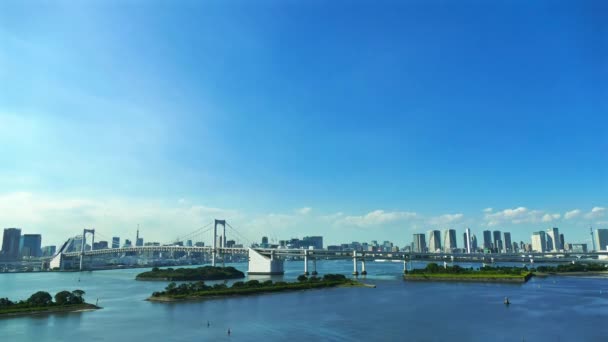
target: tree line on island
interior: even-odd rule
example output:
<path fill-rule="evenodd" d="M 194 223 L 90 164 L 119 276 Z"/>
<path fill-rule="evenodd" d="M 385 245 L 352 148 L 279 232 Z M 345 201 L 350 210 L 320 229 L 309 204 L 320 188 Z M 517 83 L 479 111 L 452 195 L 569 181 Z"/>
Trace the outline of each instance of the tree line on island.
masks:
<path fill-rule="evenodd" d="M 245 278 L 245 274 L 233 267 L 225 267 L 203 266 L 205 267 L 189 268 L 184 268 L 172 269 L 174 268 L 160 269 L 156 266 L 150 271 L 141 273 L 136 276 L 136 280 L 156 280 L 177 281 L 216 280 Z"/>
<path fill-rule="evenodd" d="M 241 295 L 265 292 L 275 292 L 330 287 L 334 287 L 340 285 L 356 285 L 358 282 L 351 280 L 340 274 L 328 274 L 321 277 L 313 277 L 299 276 L 297 282 L 289 282 L 268 280 L 261 282 L 257 280 L 250 280 L 246 282 L 239 281 L 234 283 L 229 287 L 225 284 L 220 284 L 208 285 L 201 281 L 190 283 L 185 283 L 178 285 L 172 282 L 164 289 L 166 291 L 154 292 L 151 299 L 162 297 L 177 299 L 191 297 L 229 296 L 234 295 Z"/>
<path fill-rule="evenodd" d="M 38 311 L 51 308 L 86 304 L 83 296 L 85 292 L 79 289 L 71 292 L 69 291 L 61 291 L 55 294 L 54 298 L 47 292 L 43 291 L 39 291 L 33 294 L 26 300 L 12 301 L 7 298 L 0 298 L 0 313 L 9 313 L 26 311 Z"/>

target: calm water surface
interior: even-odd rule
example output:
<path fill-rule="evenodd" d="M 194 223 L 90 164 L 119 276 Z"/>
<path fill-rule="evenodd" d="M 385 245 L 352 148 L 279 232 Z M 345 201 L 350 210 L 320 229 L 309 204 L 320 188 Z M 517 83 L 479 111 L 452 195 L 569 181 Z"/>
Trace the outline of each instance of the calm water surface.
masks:
<path fill-rule="evenodd" d="M 53 294 L 61 290 L 84 289 L 88 303 L 97 300 L 104 309 L 92 312 L 6 319 L 0 319 L 0 341 L 192 341 L 262 341 L 303 340 L 338 341 L 608 341 L 608 277 L 565 277 L 535 278 L 523 285 L 452 283 L 412 283 L 401 281 L 402 263 L 368 263 L 367 283 L 377 284 L 377 288 L 338 288 L 173 304 L 152 303 L 143 300 L 153 292 L 164 288 L 165 282 L 140 282 L 133 280 L 136 274 L 147 269 L 116 270 L 78 273 L 44 273 L 0 274 L 0 296 L 23 300 L 35 291 L 44 290 Z M 345 261 L 324 261 L 317 264 L 320 273 L 351 273 L 352 263 Z M 302 262 L 286 262 L 286 275 L 275 279 L 293 280 L 303 270 Z M 502 302 L 506 295 L 513 303 L 507 308 Z M 246 271 L 246 264 L 235 264 L 241 271 Z M 233 333 L 230 337 L 225 333 L 229 327 Z"/>

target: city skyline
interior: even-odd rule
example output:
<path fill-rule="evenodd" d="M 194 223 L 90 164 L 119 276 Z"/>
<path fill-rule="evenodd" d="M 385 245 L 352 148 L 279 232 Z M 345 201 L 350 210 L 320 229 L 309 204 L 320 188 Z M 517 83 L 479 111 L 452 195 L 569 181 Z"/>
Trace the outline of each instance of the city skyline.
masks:
<path fill-rule="evenodd" d="M 484 226 L 511 232 L 513 241 L 528 240 L 531 232 L 557 226 L 575 241 L 589 242 L 589 224 L 598 229 L 607 227 L 608 152 L 605 51 L 603 13 L 586 4 L 543 2 L 536 4 L 497 3 L 490 5 L 415 5 L 408 1 L 381 6 L 312 3 L 306 6 L 236 4 L 224 7 L 208 2 L 181 4 L 168 11 L 165 2 L 152 0 L 144 6 L 121 6 L 112 2 L 90 6 L 72 1 L 29 3 L 6 1 L 0 2 L 0 141 L 0 227 L 16 227 L 43 234 L 48 244 L 56 244 L 90 226 L 109 236 L 128 236 L 133 242 L 138 223 L 146 239 L 164 241 L 194 230 L 214 218 L 229 220 L 252 240 L 257 236 L 324 235 L 327 241 L 387 239 L 407 245 L 413 233 L 454 228 L 461 232 L 469 226 L 479 239 Z"/>

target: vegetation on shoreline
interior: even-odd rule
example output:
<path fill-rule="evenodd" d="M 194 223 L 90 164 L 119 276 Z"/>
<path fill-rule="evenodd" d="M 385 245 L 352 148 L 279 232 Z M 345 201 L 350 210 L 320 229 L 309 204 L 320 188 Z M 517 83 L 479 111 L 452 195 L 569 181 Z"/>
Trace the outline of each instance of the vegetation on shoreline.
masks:
<path fill-rule="evenodd" d="M 578 263 L 576 264 L 564 264 L 556 266 L 540 266 L 536 268 L 536 271 L 543 273 L 560 273 L 583 272 L 604 272 L 608 271 L 608 269 L 605 265 L 597 263 L 583 264 Z"/>
<path fill-rule="evenodd" d="M 81 290 L 75 290 L 71 292 L 67 291 L 60 291 L 54 296 L 55 302 L 49 292 L 39 291 L 33 294 L 26 300 L 21 300 L 14 302 L 6 298 L 0 298 L 0 316 L 8 316 L 24 314 L 31 314 L 43 312 L 57 312 L 74 311 L 84 309 L 97 309 L 98 307 L 94 305 L 86 303 L 83 296 L 85 292 Z"/>
<path fill-rule="evenodd" d="M 250 280 L 246 282 L 236 282 L 230 287 L 224 284 L 217 284 L 210 286 L 201 281 L 193 283 L 186 283 L 178 285 L 171 283 L 166 287 L 165 291 L 158 292 L 154 292 L 149 300 L 155 300 L 160 301 L 173 300 L 196 299 L 223 296 L 230 296 L 247 295 L 260 293 L 290 291 L 321 288 L 341 286 L 351 286 L 360 285 L 360 283 L 347 278 L 343 275 L 337 274 L 327 274 L 321 278 L 317 277 L 313 277 L 299 276 L 297 282 L 274 282 L 271 280 L 260 282 L 257 280 Z"/>
<path fill-rule="evenodd" d="M 150 271 L 141 273 L 136 276 L 136 280 L 153 280 L 176 281 L 196 281 L 213 280 L 236 279 L 244 278 L 246 274 L 232 267 L 225 267 L 203 266 L 205 267 L 191 268 L 182 268 L 172 269 L 174 268 L 160 269 L 156 266 Z"/>
<path fill-rule="evenodd" d="M 423 280 L 466 280 L 524 282 L 530 279 L 532 273 L 526 267 L 522 268 L 514 267 L 497 267 L 485 266 L 479 269 L 465 268 L 457 265 L 444 267 L 441 267 L 435 263 L 430 263 L 423 269 L 416 269 L 404 272 L 404 279 Z"/>

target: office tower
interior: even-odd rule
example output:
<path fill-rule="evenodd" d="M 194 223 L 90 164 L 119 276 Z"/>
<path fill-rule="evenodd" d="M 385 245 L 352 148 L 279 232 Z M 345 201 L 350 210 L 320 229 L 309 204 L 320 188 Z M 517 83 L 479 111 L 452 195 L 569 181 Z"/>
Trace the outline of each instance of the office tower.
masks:
<path fill-rule="evenodd" d="M 15 228 L 6 228 L 3 233 L 2 254 L 3 258 L 10 260 L 15 260 L 19 258 L 19 250 L 21 234 L 21 229 Z"/>
<path fill-rule="evenodd" d="M 551 251 L 556 252 L 562 249 L 563 248 L 560 244 L 559 231 L 557 227 L 555 227 L 547 229 L 547 246 L 546 251 Z"/>
<path fill-rule="evenodd" d="M 444 232 L 443 246 L 445 251 L 447 252 L 451 252 L 452 250 L 457 248 L 456 233 L 457 232 L 453 229 L 445 229 Z"/>
<path fill-rule="evenodd" d="M 513 253 L 517 253 L 519 250 L 519 246 L 517 242 L 512 242 L 512 251 Z"/>
<path fill-rule="evenodd" d="M 261 242 L 262 245 L 264 246 L 268 245 L 269 242 L 268 237 L 264 236 L 263 235 Z"/>
<path fill-rule="evenodd" d="M 128 248 L 132 247 L 132 245 L 131 240 L 127 239 L 126 238 L 123 246 L 123 248 Z"/>
<path fill-rule="evenodd" d="M 441 232 L 438 230 L 429 230 L 428 233 L 429 238 L 428 249 L 429 252 L 434 253 L 438 251 L 441 251 L 442 247 L 441 242 Z"/>
<path fill-rule="evenodd" d="M 559 234 L 560 240 L 560 244 L 563 250 L 564 248 L 565 250 L 565 243 L 564 234 L 562 233 L 563 234 Z"/>
<path fill-rule="evenodd" d="M 464 235 L 464 239 L 465 245 L 463 246 L 466 252 L 466 253 L 470 254 L 471 252 L 471 236 L 470 229 L 466 227 Z"/>
<path fill-rule="evenodd" d="M 538 232 L 534 232 L 532 235 L 532 250 L 536 252 L 545 252 L 547 243 L 546 242 L 546 235 L 544 231 L 540 231 Z"/>
<path fill-rule="evenodd" d="M 608 229 L 596 229 L 594 233 L 595 237 L 595 241 L 597 248 L 598 251 L 604 250 L 608 250 Z"/>
<path fill-rule="evenodd" d="M 41 234 L 25 234 L 21 236 L 19 249 L 20 251 L 20 255 L 24 257 L 41 257 Z"/>
<path fill-rule="evenodd" d="M 186 243 L 186 247 L 192 247 L 193 245 L 192 240 L 187 240 Z"/>
<path fill-rule="evenodd" d="M 510 252 L 512 251 L 512 247 L 511 236 L 510 232 L 504 232 L 503 237 L 504 235 L 504 240 L 503 240 L 506 252 Z"/>
<path fill-rule="evenodd" d="M 474 253 L 477 252 L 478 248 L 478 244 L 477 239 L 475 234 L 472 234 L 471 237 L 471 249 Z"/>
<path fill-rule="evenodd" d="M 499 253 L 501 253 L 503 248 L 503 241 L 501 235 L 502 235 L 501 231 L 497 230 L 493 231 L 493 242 L 494 252 Z"/>
<path fill-rule="evenodd" d="M 492 243 L 492 232 L 488 230 L 484 230 L 486 231 L 483 231 L 483 248 L 486 249 L 492 249 L 493 244 Z"/>
<path fill-rule="evenodd" d="M 418 253 L 422 253 L 426 252 L 426 247 L 425 234 L 413 234 L 413 251 Z"/>
<path fill-rule="evenodd" d="M 118 237 L 113 237 L 112 240 L 112 248 L 120 248 L 120 238 Z"/>

